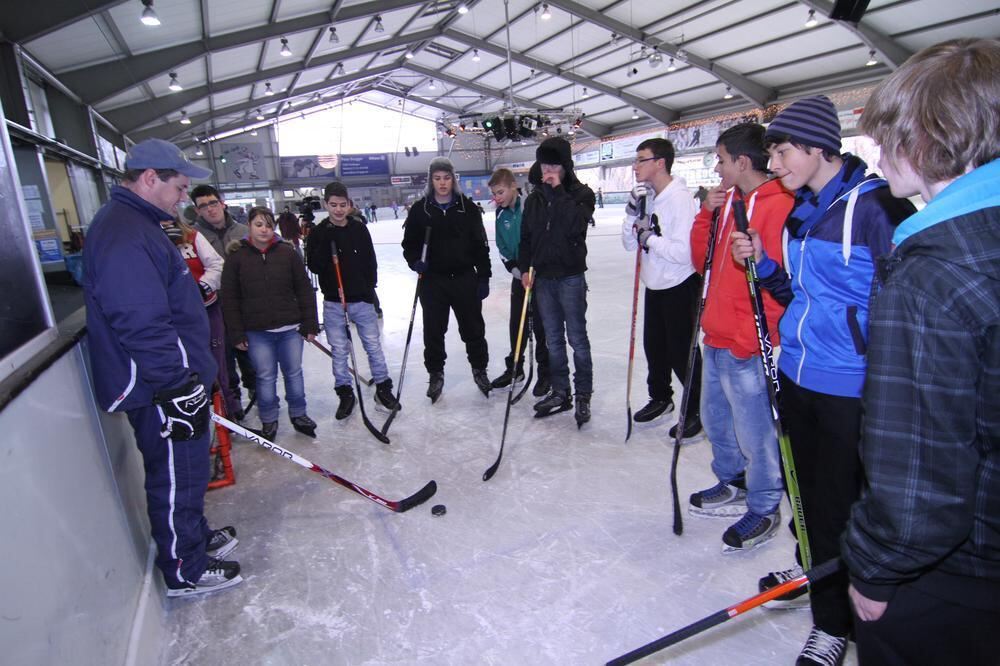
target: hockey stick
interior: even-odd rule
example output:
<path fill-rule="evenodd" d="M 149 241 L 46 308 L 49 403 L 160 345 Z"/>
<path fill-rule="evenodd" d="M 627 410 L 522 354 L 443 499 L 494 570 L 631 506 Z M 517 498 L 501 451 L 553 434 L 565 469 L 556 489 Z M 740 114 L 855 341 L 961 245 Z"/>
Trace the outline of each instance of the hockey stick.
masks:
<path fill-rule="evenodd" d="M 351 360 L 353 366 L 352 370 L 358 394 L 357 398 L 364 425 L 374 437 L 384 444 L 390 444 L 390 439 L 372 424 L 365 411 L 359 376 L 356 368 L 358 367 L 350 328 L 351 322 L 347 305 L 343 280 L 335 241 L 331 240 L 330 243 L 333 262 L 338 283 L 338 291 L 345 318 L 345 330 L 347 335 Z"/>
<path fill-rule="evenodd" d="M 495 462 L 483 473 L 483 482 L 490 480 L 496 472 L 500 464 L 502 457 L 516 381 L 513 376 L 509 390 L 502 431 L 502 435 L 499 452 Z M 522 308 L 516 345 L 514 350 L 513 367 L 515 374 L 520 354 L 522 338 L 524 331 L 528 305 L 530 300 L 534 277 L 534 267 L 530 266 L 528 273 L 528 283 Z"/>
<path fill-rule="evenodd" d="M 527 391 L 533 379 L 534 369 L 534 346 L 535 342 L 533 336 L 533 318 L 530 312 L 530 303 L 529 306 L 529 313 L 527 317 L 528 356 L 527 362 L 529 367 L 528 374 L 524 384 L 519 392 L 512 400 L 511 404 L 517 404 Z M 516 371 L 512 378 L 512 383 L 516 377 Z"/>
<path fill-rule="evenodd" d="M 399 402 L 401 395 L 410 344 L 412 336 L 422 276 L 422 273 L 418 273 L 417 278 L 410 318 L 403 354 L 399 380 L 398 379 L 396 397 L 397 407 L 393 409 L 387 418 L 381 430 L 382 435 L 386 435 L 391 424 L 399 411 Z M 429 225 L 425 232 L 425 236 L 424 243 L 421 254 L 421 261 L 426 263 L 426 260 L 431 232 L 431 228 Z"/>
<path fill-rule="evenodd" d="M 634 363 L 635 341 L 641 262 L 643 248 L 641 243 L 637 243 L 634 277 L 630 335 L 626 390 L 627 422 L 627 431 L 625 441 L 627 442 L 631 436 L 633 425 L 632 412 L 630 400 L 631 394 L 631 385 Z M 640 218 L 645 218 L 646 197 L 644 196 L 639 200 L 638 214 Z"/>
<path fill-rule="evenodd" d="M 316 472 L 332 481 L 341 485 L 395 512 L 404 512 L 424 502 L 436 493 L 437 488 L 436 482 L 432 480 L 416 493 L 399 501 L 387 500 L 356 484 L 349 481 L 262 437 L 256 433 L 217 414 L 212 411 L 211 416 L 213 421 L 276 454 L 312 471 Z"/>
<path fill-rule="evenodd" d="M 332 359 L 333 358 L 332 351 L 316 339 L 310 340 L 310 342 L 318 349 Z M 372 386 L 374 383 L 374 379 L 366 378 L 362 375 L 358 374 L 358 377 L 361 382 L 368 386 Z M 353 367 L 349 366 L 349 371 L 353 373 L 355 372 Z"/>
<path fill-rule="evenodd" d="M 670 474 L 670 478 L 673 507 L 673 532 L 678 536 L 683 533 L 683 522 L 677 480 L 680 446 L 686 424 L 686 416 L 689 404 L 691 386 L 693 381 L 694 367 L 697 358 L 700 324 L 708 293 L 715 247 L 715 239 L 718 229 L 720 214 L 716 207 L 710 225 L 708 242 L 703 270 L 701 297 L 697 308 L 692 335 L 683 394 L 675 434 Z"/>
<path fill-rule="evenodd" d="M 768 395 L 775 429 L 783 462 L 785 477 L 802 566 L 807 569 L 811 566 L 811 551 L 807 535 L 803 504 L 799 489 L 790 441 L 782 426 L 778 407 L 779 383 L 760 285 L 754 258 L 750 256 L 744 260 L 749 293 L 754 313 L 755 324 L 761 356 L 761 361 L 768 389 Z M 746 234 L 749 226 L 744 201 L 735 197 L 732 203 L 734 213 L 736 230 Z"/>
<path fill-rule="evenodd" d="M 838 558 L 833 558 L 802 574 L 768 590 L 717 612 L 608 662 L 606 666 L 624 666 L 691 637 L 755 608 L 769 601 L 821 579 L 839 570 L 841 564 Z"/>

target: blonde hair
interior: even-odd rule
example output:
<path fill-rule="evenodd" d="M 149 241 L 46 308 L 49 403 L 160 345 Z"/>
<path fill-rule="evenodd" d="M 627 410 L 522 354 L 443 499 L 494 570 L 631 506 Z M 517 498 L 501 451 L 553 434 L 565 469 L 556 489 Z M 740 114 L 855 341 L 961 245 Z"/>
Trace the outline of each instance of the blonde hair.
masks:
<path fill-rule="evenodd" d="M 516 185 L 516 180 L 514 174 L 510 169 L 504 168 L 498 168 L 493 173 L 488 182 L 488 187 L 492 188 L 497 185 L 503 184 L 510 185 Z"/>
<path fill-rule="evenodd" d="M 938 182 L 955 178 L 965 173 L 969 166 L 978 167 L 1000 157 L 1000 40 L 994 39 L 954 39 L 926 48 L 911 57 L 897 70 L 877 86 L 866 105 L 860 121 L 861 130 L 878 142 L 889 158 L 903 158 L 912 168 L 929 181 Z"/>

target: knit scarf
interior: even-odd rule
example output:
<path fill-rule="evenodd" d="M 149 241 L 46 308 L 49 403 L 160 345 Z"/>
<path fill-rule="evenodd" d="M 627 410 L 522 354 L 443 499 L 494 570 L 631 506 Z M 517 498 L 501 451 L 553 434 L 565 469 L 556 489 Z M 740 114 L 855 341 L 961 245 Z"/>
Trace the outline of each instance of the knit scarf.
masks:
<path fill-rule="evenodd" d="M 829 207 L 841 197 L 859 184 L 865 177 L 867 166 L 865 162 L 853 154 L 845 153 L 842 156 L 843 164 L 837 175 L 826 184 L 819 193 L 813 193 L 806 185 L 796 192 L 794 207 L 785 223 L 791 235 L 797 238 L 801 238 L 822 219 Z"/>

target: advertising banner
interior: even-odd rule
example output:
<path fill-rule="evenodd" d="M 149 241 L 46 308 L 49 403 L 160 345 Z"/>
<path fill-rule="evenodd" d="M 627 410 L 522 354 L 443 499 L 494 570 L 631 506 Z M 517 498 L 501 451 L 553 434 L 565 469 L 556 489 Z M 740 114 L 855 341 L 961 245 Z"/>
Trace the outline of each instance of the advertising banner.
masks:
<path fill-rule="evenodd" d="M 336 178 L 336 169 L 339 159 L 337 155 L 321 155 L 317 156 L 280 156 L 280 166 L 282 174 L 282 178 L 286 180 L 299 179 L 328 178 L 332 180 Z"/>
<path fill-rule="evenodd" d="M 389 175 L 389 166 L 388 155 L 384 153 L 378 154 L 365 154 L 341 155 L 340 166 L 341 176 L 345 177 L 362 176 L 376 176 L 380 175 L 385 176 Z"/>

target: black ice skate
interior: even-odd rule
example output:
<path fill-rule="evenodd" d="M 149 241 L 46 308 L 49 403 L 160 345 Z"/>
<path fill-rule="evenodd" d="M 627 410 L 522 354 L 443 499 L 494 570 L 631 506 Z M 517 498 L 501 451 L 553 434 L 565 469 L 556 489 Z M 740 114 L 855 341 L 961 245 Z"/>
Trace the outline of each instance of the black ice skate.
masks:
<path fill-rule="evenodd" d="M 335 414 L 336 420 L 342 420 L 348 417 L 352 412 L 356 401 L 354 392 L 351 386 L 346 385 L 336 387 L 335 391 L 339 398 L 339 404 Z"/>
<path fill-rule="evenodd" d="M 591 395 L 589 394 L 577 394 L 576 399 L 576 408 L 574 416 L 579 430 L 586 423 L 590 421 L 591 417 L 590 401 Z"/>
<path fill-rule="evenodd" d="M 311 438 L 315 438 L 315 429 L 317 424 L 309 417 L 304 414 L 299 416 L 291 417 L 291 421 L 294 429 L 299 432 Z"/>
<path fill-rule="evenodd" d="M 541 418 L 571 409 L 573 406 L 572 398 L 566 393 L 559 391 L 552 391 L 543 399 L 534 405 L 536 413 L 534 418 Z"/>
<path fill-rule="evenodd" d="M 431 372 L 430 375 L 428 389 L 426 395 L 431 399 L 432 403 L 436 403 L 437 399 L 440 397 L 443 390 L 444 378 L 443 372 Z"/>
<path fill-rule="evenodd" d="M 473 369 L 472 374 L 477 387 L 486 397 L 489 397 L 489 393 L 491 389 L 491 383 L 489 379 L 485 368 Z"/>
<path fill-rule="evenodd" d="M 386 379 L 376 385 L 375 401 L 376 409 L 388 412 L 397 411 L 401 409 L 400 405 L 393 394 L 393 384 L 391 379 Z"/>

